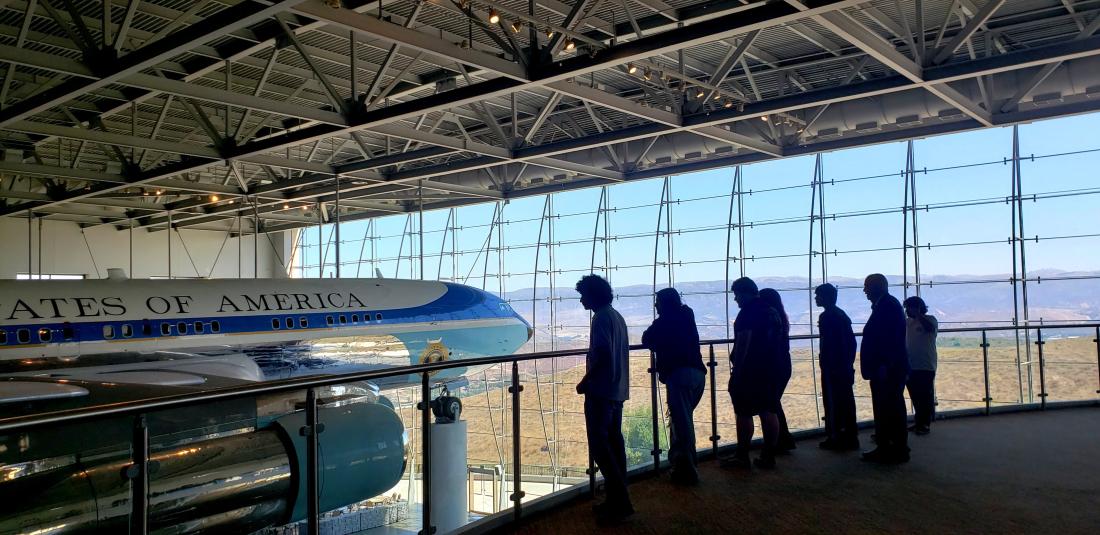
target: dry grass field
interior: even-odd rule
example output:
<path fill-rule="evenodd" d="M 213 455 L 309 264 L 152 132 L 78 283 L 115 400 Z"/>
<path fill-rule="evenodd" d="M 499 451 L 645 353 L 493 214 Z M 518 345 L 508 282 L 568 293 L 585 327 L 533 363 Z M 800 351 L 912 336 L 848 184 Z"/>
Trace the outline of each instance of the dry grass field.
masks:
<path fill-rule="evenodd" d="M 555 464 L 575 474 L 587 465 L 582 397 L 575 393 L 574 386 L 583 374 L 583 360 L 563 357 L 555 363 L 557 372 L 553 374 L 549 362 L 540 363 L 538 389 L 531 366 L 521 376 L 525 387 L 521 397 L 521 455 L 526 474 Z M 501 384 L 510 378 L 510 366 L 503 375 L 497 366 L 471 377 L 470 385 L 458 393 L 464 404 L 463 418 L 469 422 L 469 464 L 511 464 L 511 399 Z M 1044 347 L 1045 381 L 1049 401 L 1096 399 L 1100 381 L 1097 371 L 1097 347 L 1090 337 L 1049 340 Z M 936 387 L 939 410 L 984 407 L 985 387 L 980 339 L 941 337 Z M 1040 382 L 1037 352 L 1032 348 L 1030 375 L 1026 355 L 1022 354 L 1018 373 L 1016 344 L 1012 338 L 991 339 L 989 351 L 989 390 L 994 406 L 1039 400 Z M 631 460 L 644 463 L 650 458 L 651 436 L 649 354 L 637 352 L 631 362 L 631 399 L 626 403 L 624 425 Z M 811 365 L 809 348 L 794 349 L 794 375 L 782 401 L 792 430 L 820 427 L 820 399 L 815 395 L 816 367 Z M 733 441 L 735 434 L 732 409 L 726 390 L 728 368 L 724 346 L 715 348 L 717 367 L 717 426 L 722 445 Z M 700 448 L 710 447 L 711 426 L 709 375 L 708 388 L 695 414 L 697 443 Z M 858 418 L 872 418 L 869 387 L 857 375 L 856 389 Z M 410 429 L 419 428 L 417 417 L 407 406 L 401 412 Z M 663 413 L 660 425 L 663 443 L 668 433 Z"/>

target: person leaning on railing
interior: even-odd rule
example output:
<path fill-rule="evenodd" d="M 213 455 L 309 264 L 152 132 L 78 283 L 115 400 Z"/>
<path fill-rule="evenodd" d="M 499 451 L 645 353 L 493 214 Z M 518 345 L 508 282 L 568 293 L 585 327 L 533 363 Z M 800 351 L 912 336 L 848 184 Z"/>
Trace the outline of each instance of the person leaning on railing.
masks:
<path fill-rule="evenodd" d="M 938 320 L 928 313 L 928 307 L 921 297 L 912 296 L 903 301 L 906 314 L 906 347 L 911 370 L 907 383 L 907 387 L 914 410 L 914 425 L 908 429 L 919 435 L 927 435 L 930 431 L 930 426 L 934 416 L 934 384 L 937 362 L 936 340 L 938 331 Z"/>
<path fill-rule="evenodd" d="M 589 348 L 586 359 L 586 373 L 576 388 L 577 393 L 585 396 L 584 411 L 589 451 L 591 457 L 604 476 L 607 498 L 605 502 L 594 507 L 598 519 L 602 522 L 619 522 L 634 513 L 626 483 L 626 461 L 625 443 L 622 431 L 623 404 L 629 397 L 629 341 L 627 327 L 621 314 L 612 307 L 613 291 L 608 282 L 595 274 L 582 277 L 575 287 L 584 308 L 593 312 L 590 329 Z"/>
<path fill-rule="evenodd" d="M 658 316 L 642 335 L 642 345 L 655 353 L 658 378 L 666 387 L 670 426 L 670 438 L 669 459 L 672 466 L 671 479 L 675 484 L 692 485 L 699 483 L 693 414 L 703 395 L 706 371 L 699 346 L 699 336 L 693 310 L 682 302 L 679 294 L 673 287 L 657 291 L 655 305 Z"/>

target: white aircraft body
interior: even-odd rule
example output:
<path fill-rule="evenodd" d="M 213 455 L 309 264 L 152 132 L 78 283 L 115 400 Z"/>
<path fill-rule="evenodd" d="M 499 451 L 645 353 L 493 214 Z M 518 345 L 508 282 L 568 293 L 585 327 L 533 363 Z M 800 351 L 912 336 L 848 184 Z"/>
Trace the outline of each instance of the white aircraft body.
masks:
<path fill-rule="evenodd" d="M 347 372 L 513 353 L 530 338 L 530 326 L 497 296 L 468 286 L 443 282 L 388 279 L 272 279 L 150 280 L 129 279 L 113 270 L 113 277 L 101 280 L 51 281 L 0 281 L 0 375 L 41 375 L 45 369 L 83 379 L 115 377 L 122 373 L 138 382 L 169 384 L 187 379 L 170 371 L 195 371 L 250 380 L 318 373 Z M 419 381 L 417 377 L 404 376 L 378 382 L 383 387 Z M 456 377 L 470 371 L 461 368 L 434 375 L 436 381 Z"/>

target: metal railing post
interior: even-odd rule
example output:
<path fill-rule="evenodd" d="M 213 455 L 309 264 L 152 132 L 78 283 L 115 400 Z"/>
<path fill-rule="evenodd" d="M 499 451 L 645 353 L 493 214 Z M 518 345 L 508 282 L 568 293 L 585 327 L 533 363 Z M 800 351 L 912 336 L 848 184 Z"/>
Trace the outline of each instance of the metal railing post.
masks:
<path fill-rule="evenodd" d="M 658 398 L 657 375 L 655 357 L 655 353 L 650 350 L 650 365 L 648 372 L 650 375 L 651 399 L 651 416 L 653 447 L 651 451 L 653 458 L 653 470 L 654 474 L 659 474 L 660 470 L 660 456 L 662 452 L 660 445 L 660 433 L 658 409 Z"/>
<path fill-rule="evenodd" d="M 420 408 L 422 417 L 421 442 L 422 457 L 421 461 L 422 475 L 422 529 L 419 535 L 432 535 L 435 530 L 431 523 L 431 496 L 430 492 L 431 480 L 431 430 L 430 426 L 432 414 L 431 403 L 431 390 L 429 372 L 422 372 L 422 398 L 418 408 Z"/>
<path fill-rule="evenodd" d="M 707 365 L 709 369 L 710 395 L 711 432 L 710 440 L 712 443 L 712 450 L 716 460 L 718 457 L 718 446 L 720 438 L 718 431 L 716 399 L 716 373 L 717 365 L 715 355 L 714 344 L 709 344 L 709 359 Z"/>
<path fill-rule="evenodd" d="M 1042 328 L 1037 328 L 1037 339 L 1035 343 L 1037 345 L 1039 362 L 1040 388 L 1040 407 L 1045 409 L 1048 395 L 1046 391 L 1045 380 L 1045 365 L 1043 348 L 1045 344 L 1042 333 Z"/>
<path fill-rule="evenodd" d="M 985 394 L 983 400 L 985 404 L 985 415 L 989 415 L 991 410 L 990 380 L 989 379 L 990 372 L 989 367 L 989 360 L 988 349 L 990 346 L 987 339 L 987 332 L 982 329 L 982 341 L 981 345 L 983 356 L 984 388 Z"/>
<path fill-rule="evenodd" d="M 323 431 L 323 425 L 318 422 L 318 403 L 315 388 L 308 388 L 306 394 L 306 425 L 299 430 L 300 434 L 306 438 L 306 472 L 307 494 L 307 534 L 312 535 L 319 535 L 320 531 L 319 468 L 319 451 L 318 434 Z"/>
<path fill-rule="evenodd" d="M 1098 388 L 1095 393 L 1100 394 L 1100 326 L 1095 328 L 1095 337 L 1093 341 L 1096 345 L 1097 351 L 1097 360 L 1098 382 Z"/>
<path fill-rule="evenodd" d="M 514 469 L 513 480 L 513 492 L 510 498 L 513 503 L 514 520 L 518 521 L 522 515 L 522 499 L 525 495 L 522 490 L 520 428 L 520 394 L 523 390 L 519 377 L 518 361 L 512 361 L 512 383 L 508 390 L 512 396 L 513 462 Z"/>
<path fill-rule="evenodd" d="M 134 535 L 145 535 L 148 531 L 148 499 L 149 477 L 149 440 L 148 429 L 145 415 L 141 414 L 135 416 L 132 440 L 132 463 L 125 474 L 131 481 L 131 504 L 130 527 L 129 534 Z"/>

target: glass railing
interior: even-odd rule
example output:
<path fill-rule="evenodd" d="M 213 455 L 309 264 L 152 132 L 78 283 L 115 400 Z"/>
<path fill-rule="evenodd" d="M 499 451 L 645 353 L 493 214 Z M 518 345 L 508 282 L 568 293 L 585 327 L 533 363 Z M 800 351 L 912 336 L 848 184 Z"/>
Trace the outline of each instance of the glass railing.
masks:
<path fill-rule="evenodd" d="M 316 376 L 222 388 L 0 419 L 0 496 L 62 477 L 86 478 L 88 490 L 48 487 L 37 505 L 13 498 L 0 518 L 0 533 L 20 518 L 32 518 L 25 531 L 51 528 L 46 510 L 60 504 L 83 513 L 55 523 L 97 522 L 96 527 L 141 534 L 168 525 L 185 525 L 183 532 L 221 526 L 247 533 L 355 533 L 386 524 L 411 531 L 448 531 L 477 522 L 494 525 L 522 517 L 530 501 L 591 491 L 597 478 L 588 460 L 582 398 L 574 389 L 584 372 L 584 351 L 565 350 L 454 361 L 335 376 Z M 1003 407 L 1046 407 L 1048 403 L 1100 400 L 1100 324 L 1068 325 L 941 329 L 938 340 L 937 402 L 939 413 L 962 410 L 989 414 Z M 658 387 L 649 351 L 634 347 L 630 356 L 631 395 L 624 407 L 623 430 L 630 469 L 659 472 L 668 450 L 668 426 L 663 389 Z M 695 415 L 697 448 L 707 455 L 735 442 L 734 416 L 726 389 L 730 340 L 712 340 L 700 344 L 709 371 L 706 390 Z M 793 336 L 793 374 L 782 403 L 792 432 L 820 429 L 822 411 L 815 336 Z M 434 378 L 451 369 L 465 367 L 463 379 L 449 383 L 449 395 L 461 401 L 460 424 L 437 423 L 430 403 L 441 391 Z M 401 376 L 418 378 L 417 385 L 374 393 L 367 384 Z M 860 420 L 871 419 L 870 393 L 864 381 L 856 381 L 857 411 Z M 104 492 L 113 492 L 109 511 L 96 501 Z"/>

